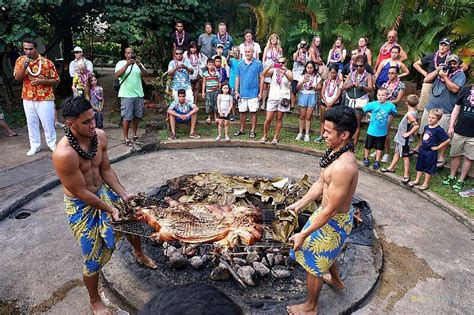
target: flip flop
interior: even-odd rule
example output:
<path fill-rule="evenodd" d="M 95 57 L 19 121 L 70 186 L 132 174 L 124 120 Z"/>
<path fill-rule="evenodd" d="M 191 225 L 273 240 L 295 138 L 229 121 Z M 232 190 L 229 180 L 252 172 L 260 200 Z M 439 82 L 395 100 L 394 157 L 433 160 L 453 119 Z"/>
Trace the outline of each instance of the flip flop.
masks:
<path fill-rule="evenodd" d="M 138 136 L 133 136 L 133 141 L 136 141 L 140 138 Z"/>
<path fill-rule="evenodd" d="M 424 191 L 430 188 L 428 187 L 430 186 L 425 185 L 422 185 L 417 187 L 420 191 Z"/>
<path fill-rule="evenodd" d="M 259 141 L 259 143 L 264 144 L 266 143 L 267 139 L 262 137 Z"/>
<path fill-rule="evenodd" d="M 276 139 L 274 138 L 271 143 L 273 145 L 279 144 L 278 143 L 278 139 Z"/>
<path fill-rule="evenodd" d="M 381 171 L 383 173 L 393 173 L 396 171 L 392 170 L 391 170 L 387 168 L 382 168 Z"/>
<path fill-rule="evenodd" d="M 419 184 L 418 183 L 418 182 L 417 182 L 412 181 L 408 182 L 408 184 L 409 187 L 413 187 Z"/>
<path fill-rule="evenodd" d="M 404 184 L 406 184 L 410 182 L 410 177 L 403 177 L 403 180 L 401 182 Z"/>
<path fill-rule="evenodd" d="M 14 132 L 16 133 L 14 133 L 10 135 L 8 135 L 8 137 L 12 137 L 21 136 L 21 134 Z"/>

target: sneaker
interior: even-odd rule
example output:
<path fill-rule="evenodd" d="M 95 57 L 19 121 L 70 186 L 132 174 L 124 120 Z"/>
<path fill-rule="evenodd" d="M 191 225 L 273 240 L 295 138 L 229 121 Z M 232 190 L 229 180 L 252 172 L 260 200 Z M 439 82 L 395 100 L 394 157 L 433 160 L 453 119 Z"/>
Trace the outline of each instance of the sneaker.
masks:
<path fill-rule="evenodd" d="M 189 138 L 193 138 L 197 139 L 201 138 L 201 136 L 195 132 L 190 134 L 189 133 Z"/>
<path fill-rule="evenodd" d="M 370 155 L 370 157 L 375 158 L 376 154 L 375 150 L 374 153 L 373 151 Z"/>
<path fill-rule="evenodd" d="M 452 186 L 457 182 L 457 178 L 454 176 L 450 176 L 446 177 L 446 179 L 442 181 L 442 185 L 447 186 Z"/>
<path fill-rule="evenodd" d="M 243 134 L 244 133 L 240 130 L 239 130 L 235 132 L 234 135 L 235 136 L 239 136 Z"/>
<path fill-rule="evenodd" d="M 216 141 L 220 141 L 221 140 L 221 136 L 217 136 L 215 139 Z"/>
<path fill-rule="evenodd" d="M 459 192 L 459 196 L 462 197 L 474 197 L 474 188 L 471 189 L 463 192 Z"/>
<path fill-rule="evenodd" d="M 36 149 L 32 148 L 25 154 L 28 156 L 32 156 L 41 151 L 39 150 L 41 149 Z"/>
<path fill-rule="evenodd" d="M 309 142 L 310 141 L 310 137 L 309 134 L 305 134 L 304 137 L 304 142 Z"/>
<path fill-rule="evenodd" d="M 373 169 L 376 170 L 378 170 L 380 167 L 380 162 L 379 161 L 375 161 L 373 165 Z"/>
<path fill-rule="evenodd" d="M 232 141 L 231 140 L 228 136 L 226 138 L 225 136 L 225 141 L 228 142 Z"/>
<path fill-rule="evenodd" d="M 381 160 L 381 162 L 385 163 L 389 162 L 389 158 L 390 158 L 388 154 L 384 154 Z"/>
<path fill-rule="evenodd" d="M 367 167 L 370 165 L 370 162 L 368 158 L 364 158 L 363 161 L 363 165 Z"/>
<path fill-rule="evenodd" d="M 320 136 L 318 136 L 314 141 L 314 142 L 319 143 L 321 143 L 323 138 Z"/>
<path fill-rule="evenodd" d="M 235 121 L 236 120 L 236 116 L 232 114 L 231 114 L 229 118 L 230 121 Z"/>
<path fill-rule="evenodd" d="M 466 180 L 462 181 L 461 180 L 457 180 L 455 184 L 452 187 L 453 190 L 457 192 L 459 192 L 464 189 L 466 188 L 467 184 Z"/>
<path fill-rule="evenodd" d="M 171 140 L 176 140 L 176 138 L 177 138 L 175 134 L 171 134 L 168 138 L 168 140 L 173 141 Z"/>
<path fill-rule="evenodd" d="M 303 138 L 303 134 L 302 133 L 298 133 L 298 134 L 295 139 L 297 141 L 301 141 Z"/>
<path fill-rule="evenodd" d="M 60 122 L 56 122 L 54 126 L 56 127 L 54 128 L 64 128 L 65 126 L 66 125 Z"/>

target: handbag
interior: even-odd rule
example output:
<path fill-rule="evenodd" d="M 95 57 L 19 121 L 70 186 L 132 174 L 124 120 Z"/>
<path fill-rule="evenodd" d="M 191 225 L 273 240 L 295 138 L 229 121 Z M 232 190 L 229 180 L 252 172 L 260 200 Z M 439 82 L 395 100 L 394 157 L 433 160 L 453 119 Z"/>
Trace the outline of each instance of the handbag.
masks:
<path fill-rule="evenodd" d="M 349 101 L 348 106 L 349 107 L 356 109 L 361 109 L 366 105 L 368 104 L 368 98 L 360 98 L 354 99 L 350 98 L 346 93 L 346 99 Z"/>
<path fill-rule="evenodd" d="M 121 85 L 122 84 L 123 84 L 130 74 L 131 74 L 132 70 L 134 64 L 132 64 L 132 67 L 131 67 L 129 72 L 121 82 L 120 83 L 120 79 L 118 79 L 114 80 L 113 85 L 113 89 L 117 92 L 119 92 Z"/>
<path fill-rule="evenodd" d="M 290 99 L 286 98 L 282 98 L 280 102 L 280 104 L 281 106 L 286 108 L 290 106 L 291 102 L 290 103 Z"/>

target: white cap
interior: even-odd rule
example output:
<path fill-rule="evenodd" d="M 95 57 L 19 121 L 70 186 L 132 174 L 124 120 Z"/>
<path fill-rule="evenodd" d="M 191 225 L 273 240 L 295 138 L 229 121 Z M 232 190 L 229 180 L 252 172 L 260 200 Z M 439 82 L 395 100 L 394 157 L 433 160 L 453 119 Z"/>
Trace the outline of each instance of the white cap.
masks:
<path fill-rule="evenodd" d="M 76 46 L 73 50 L 72 52 L 83 52 L 82 48 L 78 46 Z"/>

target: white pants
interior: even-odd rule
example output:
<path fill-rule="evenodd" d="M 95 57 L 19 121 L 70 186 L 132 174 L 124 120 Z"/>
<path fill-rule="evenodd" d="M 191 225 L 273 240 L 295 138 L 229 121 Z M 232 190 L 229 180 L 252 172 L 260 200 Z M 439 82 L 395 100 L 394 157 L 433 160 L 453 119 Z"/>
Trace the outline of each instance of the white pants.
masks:
<path fill-rule="evenodd" d="M 28 131 L 30 146 L 31 149 L 39 150 L 41 146 L 40 125 L 40 121 L 43 128 L 46 141 L 49 148 L 54 148 L 56 145 L 56 133 L 54 123 L 54 116 L 55 106 L 54 101 L 39 101 L 23 100 L 23 104 L 27 122 Z"/>

